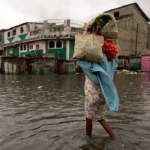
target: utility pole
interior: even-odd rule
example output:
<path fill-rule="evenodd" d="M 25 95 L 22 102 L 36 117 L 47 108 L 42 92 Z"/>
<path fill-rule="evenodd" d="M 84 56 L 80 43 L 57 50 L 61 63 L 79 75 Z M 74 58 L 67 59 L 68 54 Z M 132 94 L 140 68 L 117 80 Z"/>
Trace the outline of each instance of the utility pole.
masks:
<path fill-rule="evenodd" d="M 138 38 L 138 33 L 139 27 L 139 23 L 137 23 L 136 33 L 136 37 L 135 50 L 135 56 L 137 56 L 137 50 Z"/>

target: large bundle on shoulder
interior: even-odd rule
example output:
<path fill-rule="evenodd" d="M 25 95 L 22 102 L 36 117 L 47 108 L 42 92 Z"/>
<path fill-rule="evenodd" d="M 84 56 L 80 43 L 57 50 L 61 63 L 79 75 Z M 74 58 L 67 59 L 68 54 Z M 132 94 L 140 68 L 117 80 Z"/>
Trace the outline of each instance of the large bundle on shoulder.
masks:
<path fill-rule="evenodd" d="M 103 62 L 103 52 L 105 53 L 107 57 L 110 61 L 115 58 L 118 52 L 118 50 L 115 44 L 113 44 L 117 41 L 118 35 L 118 30 L 117 26 L 116 21 L 113 15 L 105 13 L 103 14 L 101 14 L 95 18 L 90 21 L 86 26 L 85 31 L 83 35 L 79 34 L 76 34 L 75 37 L 75 51 L 73 57 L 73 59 L 85 60 L 87 61 L 99 63 Z"/>

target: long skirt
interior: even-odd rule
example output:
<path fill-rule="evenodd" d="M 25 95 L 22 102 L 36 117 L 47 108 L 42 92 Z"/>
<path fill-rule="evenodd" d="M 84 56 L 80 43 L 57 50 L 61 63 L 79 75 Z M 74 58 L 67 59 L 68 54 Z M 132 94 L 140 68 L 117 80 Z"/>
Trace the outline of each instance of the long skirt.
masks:
<path fill-rule="evenodd" d="M 97 85 L 91 82 L 89 78 L 86 75 L 85 78 L 85 84 L 84 88 L 85 92 L 85 114 L 86 118 L 99 120 L 103 118 L 106 110 L 105 100 L 102 94 L 100 87 L 100 85 Z"/>

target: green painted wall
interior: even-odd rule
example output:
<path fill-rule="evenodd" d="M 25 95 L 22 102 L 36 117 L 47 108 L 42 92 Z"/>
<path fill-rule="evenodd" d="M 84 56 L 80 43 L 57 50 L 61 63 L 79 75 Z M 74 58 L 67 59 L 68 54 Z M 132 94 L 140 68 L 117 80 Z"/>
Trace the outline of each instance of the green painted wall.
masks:
<path fill-rule="evenodd" d="M 66 64 L 68 65 L 65 65 L 65 72 L 68 73 L 75 72 L 75 68 L 74 65 L 70 64 Z"/>
<path fill-rule="evenodd" d="M 20 56 L 29 55 L 43 55 L 43 50 L 35 50 L 31 51 L 27 50 L 27 52 L 20 52 Z"/>
<path fill-rule="evenodd" d="M 63 48 L 57 49 L 59 48 L 55 49 L 48 49 L 48 42 L 46 42 L 47 47 L 46 51 L 48 52 L 46 53 L 57 53 L 61 54 L 60 59 L 62 60 L 66 60 L 66 40 L 63 40 Z"/>
<path fill-rule="evenodd" d="M 21 34 L 17 36 L 22 40 L 26 40 L 25 39 L 27 35 L 27 33 L 25 34 Z"/>
<path fill-rule="evenodd" d="M 70 40 L 70 49 L 69 58 L 71 59 L 74 53 L 75 40 Z"/>
<path fill-rule="evenodd" d="M 129 63 L 129 69 L 133 70 L 132 69 L 134 70 L 139 69 L 141 69 L 141 63 Z"/>
<path fill-rule="evenodd" d="M 19 56 L 19 48 L 15 47 L 13 47 L 13 51 L 14 52 L 10 53 L 10 49 L 7 49 L 7 56 Z"/>
<path fill-rule="evenodd" d="M 11 37 L 8 37 L 7 40 L 11 43 L 13 41 L 14 37 L 15 36 Z"/>

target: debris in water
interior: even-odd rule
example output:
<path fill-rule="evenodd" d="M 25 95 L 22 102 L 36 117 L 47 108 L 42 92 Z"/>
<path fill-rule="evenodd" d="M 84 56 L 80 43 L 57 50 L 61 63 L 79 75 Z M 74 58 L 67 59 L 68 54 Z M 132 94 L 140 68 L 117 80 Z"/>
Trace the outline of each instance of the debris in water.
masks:
<path fill-rule="evenodd" d="M 41 89 L 42 87 L 43 86 L 39 86 L 38 89 Z"/>

